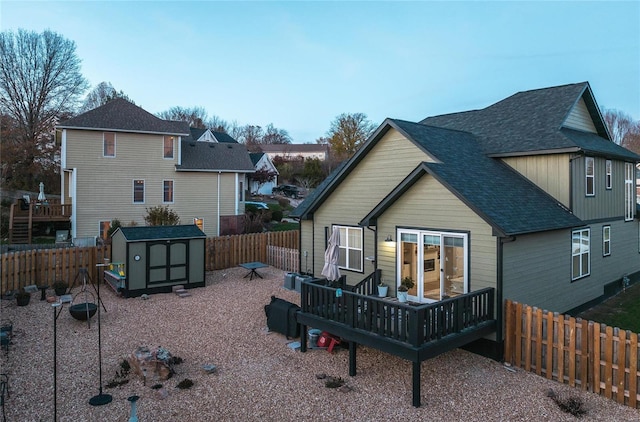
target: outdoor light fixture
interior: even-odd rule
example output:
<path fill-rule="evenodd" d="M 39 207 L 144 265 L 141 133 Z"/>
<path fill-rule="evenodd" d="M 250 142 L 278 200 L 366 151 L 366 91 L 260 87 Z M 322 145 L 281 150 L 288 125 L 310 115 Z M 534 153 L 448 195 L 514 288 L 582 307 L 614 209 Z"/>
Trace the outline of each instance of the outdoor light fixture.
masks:
<path fill-rule="evenodd" d="M 391 236 L 392 235 L 387 235 L 386 240 L 385 238 L 385 242 L 393 242 L 393 240 Z"/>
<path fill-rule="evenodd" d="M 63 304 L 60 300 L 59 302 L 52 303 L 54 325 L 53 340 L 53 365 L 54 387 L 54 422 L 58 421 L 57 420 L 57 320 L 61 312 L 62 312 Z"/>

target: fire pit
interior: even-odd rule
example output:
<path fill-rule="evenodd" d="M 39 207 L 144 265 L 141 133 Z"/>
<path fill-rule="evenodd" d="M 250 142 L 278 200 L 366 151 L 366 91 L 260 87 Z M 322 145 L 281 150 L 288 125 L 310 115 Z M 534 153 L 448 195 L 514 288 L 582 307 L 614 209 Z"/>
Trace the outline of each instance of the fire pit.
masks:
<path fill-rule="evenodd" d="M 94 303 L 84 302 L 86 303 L 80 303 L 73 305 L 69 307 L 69 311 L 73 318 L 83 321 L 88 319 L 95 315 L 97 311 L 97 305 Z"/>

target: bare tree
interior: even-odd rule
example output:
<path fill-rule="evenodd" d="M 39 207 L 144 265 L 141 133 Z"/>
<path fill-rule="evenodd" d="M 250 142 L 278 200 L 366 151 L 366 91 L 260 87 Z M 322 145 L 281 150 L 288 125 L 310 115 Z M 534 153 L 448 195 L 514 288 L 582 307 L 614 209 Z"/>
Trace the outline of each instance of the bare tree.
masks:
<path fill-rule="evenodd" d="M 122 90 L 117 91 L 110 82 L 105 82 L 103 81 L 88 93 L 79 111 L 82 113 L 93 109 L 103 105 L 112 100 L 118 98 L 123 98 L 135 104 Z"/>
<path fill-rule="evenodd" d="M 215 115 L 206 122 L 206 126 L 213 131 L 225 133 L 229 133 L 230 126 L 228 122 Z"/>
<path fill-rule="evenodd" d="M 263 135 L 260 144 L 291 144 L 291 138 L 287 131 L 282 129 L 275 128 L 271 123 L 267 125 L 264 135 Z"/>
<path fill-rule="evenodd" d="M 207 128 L 206 122 L 208 117 L 205 108 L 198 106 L 187 108 L 178 106 L 174 106 L 168 110 L 158 113 L 157 116 L 163 119 L 168 120 L 185 121 L 189 123 L 190 127 L 200 128 L 203 129 Z"/>
<path fill-rule="evenodd" d="M 71 115 L 76 109 L 80 97 L 89 85 L 80 72 L 81 62 L 76 53 L 75 43 L 50 30 L 38 33 L 21 29 L 16 33 L 10 31 L 0 33 L 0 110 L 15 126 L 14 135 L 15 153 L 8 157 L 3 155 L 3 163 L 12 175 L 8 185 L 14 188 L 37 189 L 37 179 L 43 177 L 40 173 L 45 172 L 47 168 L 55 167 L 59 158 L 58 150 L 53 141 L 52 133 L 57 119 Z M 23 170 L 35 163 L 36 168 L 29 172 Z"/>
<path fill-rule="evenodd" d="M 333 154 L 340 159 L 346 159 L 352 156 L 366 140 L 374 130 L 376 126 L 368 120 L 366 114 L 362 113 L 343 113 L 335 118 L 331 123 L 330 129 L 327 135 L 329 139 L 328 142 L 331 147 Z"/>
<path fill-rule="evenodd" d="M 256 152 L 260 151 L 259 145 L 261 141 L 264 134 L 264 130 L 260 126 L 252 125 L 244 125 L 240 130 L 240 135 L 236 138 L 239 142 L 244 143 L 249 151 Z"/>
<path fill-rule="evenodd" d="M 607 109 L 603 111 L 603 117 L 614 142 L 624 147 L 636 152 L 640 152 L 640 121 L 634 121 L 631 116 L 621 111 L 614 109 Z"/>

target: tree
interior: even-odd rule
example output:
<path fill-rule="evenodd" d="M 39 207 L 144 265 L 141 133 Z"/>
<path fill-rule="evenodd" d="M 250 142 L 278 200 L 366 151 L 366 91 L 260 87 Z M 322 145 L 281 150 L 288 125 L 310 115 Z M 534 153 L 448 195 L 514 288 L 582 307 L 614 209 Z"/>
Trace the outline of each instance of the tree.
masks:
<path fill-rule="evenodd" d="M 248 176 L 250 180 L 257 183 L 257 187 L 256 192 L 252 192 L 253 194 L 257 193 L 264 184 L 268 182 L 273 180 L 279 174 L 274 171 L 272 171 L 266 168 L 260 168 L 253 173 Z"/>
<path fill-rule="evenodd" d="M 206 128 L 207 114 L 206 110 L 202 107 L 196 106 L 189 108 L 174 106 L 168 110 L 158 113 L 157 116 L 163 119 L 168 120 L 184 121 L 188 122 L 190 127 L 205 129 Z"/>
<path fill-rule="evenodd" d="M 291 144 L 291 138 L 287 131 L 282 129 L 275 128 L 270 122 L 267 126 L 264 134 L 260 142 L 262 144 Z"/>
<path fill-rule="evenodd" d="M 21 29 L 16 33 L 10 31 L 0 33 L 0 109 L 5 121 L 12 125 L 10 129 L 12 136 L 8 139 L 2 138 L 2 147 L 11 147 L 12 155 L 3 153 L 3 166 L 9 176 L 6 180 L 8 187 L 37 190 L 38 179 L 43 178 L 53 168 L 57 170 L 59 157 L 58 148 L 53 140 L 52 133 L 57 120 L 71 115 L 76 109 L 80 97 L 89 86 L 80 71 L 81 60 L 77 57 L 75 43 L 50 30 L 38 33 Z"/>
<path fill-rule="evenodd" d="M 253 125 L 246 125 L 240 129 L 240 133 L 237 139 L 239 142 L 244 143 L 249 151 L 256 152 L 260 151 L 259 145 L 261 142 L 264 133 L 263 129 L 259 126 Z"/>
<path fill-rule="evenodd" d="M 301 176 L 297 177 L 297 179 L 300 183 L 300 184 L 306 188 L 314 188 L 323 181 L 326 175 L 322 167 L 321 161 L 317 158 L 313 158 L 304 160 L 304 167 Z"/>
<path fill-rule="evenodd" d="M 135 104 L 122 90 L 118 91 L 114 88 L 110 82 L 103 82 L 100 83 L 92 90 L 87 95 L 79 111 L 82 113 L 101 106 L 114 99 L 121 98 L 126 99 L 126 100 Z"/>
<path fill-rule="evenodd" d="M 349 158 L 354 155 L 359 148 L 371 134 L 376 126 L 368 120 L 366 114 L 360 113 L 343 113 L 335 118 L 331 123 L 329 132 L 327 133 L 328 141 L 334 155 L 341 160 Z"/>
<path fill-rule="evenodd" d="M 637 153 L 640 153 L 640 121 L 634 121 L 631 116 L 621 111 L 613 109 L 607 109 L 603 111 L 603 117 L 614 142 Z"/>
<path fill-rule="evenodd" d="M 167 206 L 158 205 L 160 206 L 150 207 L 152 208 L 146 208 L 147 213 L 144 217 L 145 222 L 150 226 L 178 225 L 180 221 L 178 214 Z"/>

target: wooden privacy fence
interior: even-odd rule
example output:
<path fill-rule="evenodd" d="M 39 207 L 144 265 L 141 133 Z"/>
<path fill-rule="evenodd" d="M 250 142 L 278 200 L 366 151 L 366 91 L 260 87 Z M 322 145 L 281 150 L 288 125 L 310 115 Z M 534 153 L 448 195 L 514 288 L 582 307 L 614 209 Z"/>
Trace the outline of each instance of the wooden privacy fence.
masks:
<path fill-rule="evenodd" d="M 638 386 L 640 378 L 639 367 L 638 334 L 594 322 L 559 314 L 507 300 L 505 304 L 505 360 L 515 367 L 519 367 L 552 380 L 593 392 L 634 408 L 638 408 L 639 401 Z"/>
<path fill-rule="evenodd" d="M 16 290 L 26 285 L 52 285 L 55 280 L 62 280 L 72 283 L 80 268 L 89 268 L 92 280 L 97 280 L 99 269 L 95 264 L 104 262 L 104 258 L 110 258 L 110 246 L 100 246 L 96 247 L 77 247 L 13 252 L 2 254 L 0 260 L 0 283 L 1 293 L 11 290 Z M 260 261 L 286 271 L 298 271 L 299 230 L 279 232 L 271 232 L 210 238 L 206 239 L 206 271 L 229 268 L 245 262 Z M 272 252 L 268 253 L 269 247 L 274 247 Z"/>
<path fill-rule="evenodd" d="M 266 263 L 271 266 L 275 267 L 288 272 L 299 272 L 299 251 L 300 250 L 268 245 L 267 248 L 267 259 Z"/>
<path fill-rule="evenodd" d="M 268 253 L 267 248 L 269 245 L 282 247 L 292 249 L 299 249 L 299 230 L 291 230 L 293 231 L 273 232 L 269 232 L 208 238 L 206 246 L 206 270 L 209 271 L 234 267 L 242 263 L 258 261 L 264 263 L 268 263 Z"/>
<path fill-rule="evenodd" d="M 61 280 L 72 284 L 80 268 L 88 268 L 90 277 L 94 280 L 98 280 L 100 268 L 95 265 L 104 262 L 104 258 L 110 258 L 110 246 L 101 246 L 97 247 L 77 247 L 21 251 L 2 254 L 0 264 L 1 292 L 18 289 L 31 284 L 51 286 L 55 281 Z"/>

